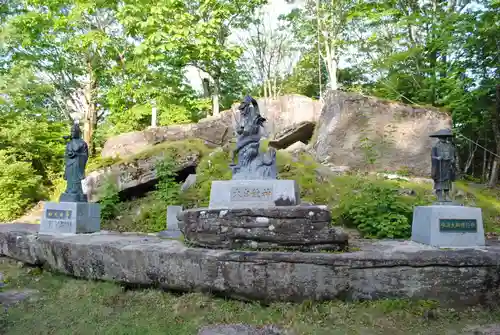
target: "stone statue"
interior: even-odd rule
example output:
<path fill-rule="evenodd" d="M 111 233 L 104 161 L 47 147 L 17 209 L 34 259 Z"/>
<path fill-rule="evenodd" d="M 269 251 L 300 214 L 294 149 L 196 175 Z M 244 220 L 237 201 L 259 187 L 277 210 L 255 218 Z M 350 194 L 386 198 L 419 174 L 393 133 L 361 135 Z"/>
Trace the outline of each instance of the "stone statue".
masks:
<path fill-rule="evenodd" d="M 434 187 L 437 197 L 439 203 L 452 201 L 449 197 L 449 192 L 452 188 L 452 182 L 456 180 L 457 163 L 456 156 L 457 154 L 456 149 L 452 141 L 453 135 L 450 129 L 443 129 L 429 136 L 431 137 L 438 138 L 438 142 L 432 147 L 431 160 L 432 158 L 432 165 L 431 176 L 434 182 Z"/>
<path fill-rule="evenodd" d="M 88 158 L 88 146 L 86 142 L 81 139 L 81 132 L 78 123 L 75 123 L 72 127 L 70 137 L 65 136 L 64 139 L 71 139 L 66 143 L 65 156 L 65 167 L 64 178 L 67 182 L 67 187 L 65 192 L 60 197 L 59 202 L 87 202 L 87 197 L 83 192 L 81 181 L 85 178 L 85 168 Z"/>
<path fill-rule="evenodd" d="M 249 96 L 247 96 L 238 108 L 240 112 L 240 122 L 239 127 L 236 131 L 238 136 L 235 150 L 233 151 L 232 162 L 230 166 L 233 172 L 232 179 L 235 180 L 276 179 L 277 175 L 276 160 L 276 152 L 274 148 L 270 148 L 267 153 L 260 153 L 260 149 L 261 129 L 266 119 L 260 115 L 258 104 L 256 100 Z M 235 155 L 239 161 L 235 164 Z"/>

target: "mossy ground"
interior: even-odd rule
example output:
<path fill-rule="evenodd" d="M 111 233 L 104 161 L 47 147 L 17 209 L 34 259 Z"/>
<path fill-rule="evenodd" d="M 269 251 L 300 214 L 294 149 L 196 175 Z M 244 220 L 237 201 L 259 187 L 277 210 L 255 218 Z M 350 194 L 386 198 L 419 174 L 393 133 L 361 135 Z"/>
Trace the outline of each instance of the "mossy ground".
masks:
<path fill-rule="evenodd" d="M 337 176 L 329 176 L 318 172 L 319 164 L 308 154 L 293 155 L 280 151 L 277 160 L 280 179 L 297 179 L 303 201 L 328 205 L 332 212 L 332 223 L 336 225 L 350 225 L 345 220 L 345 203 L 349 203 L 354 197 L 365 189 L 368 184 L 388 188 L 414 191 L 414 195 L 400 195 L 397 200 L 412 205 L 421 205 L 430 204 L 435 200 L 430 183 L 420 183 L 402 180 L 389 180 L 371 175 L 356 174 Z M 181 195 L 177 202 L 166 203 L 159 198 L 157 192 L 151 192 L 144 197 L 127 202 L 118 204 L 118 211 L 119 215 L 116 219 L 103 222 L 103 229 L 126 231 L 156 232 L 165 229 L 165 209 L 167 205 L 175 205 L 182 204 L 184 208 L 201 207 L 208 207 L 210 189 L 212 180 L 227 180 L 231 178 L 231 172 L 228 166 L 230 159 L 230 153 L 228 149 L 219 149 L 210 153 L 208 149 L 198 142 L 194 141 L 194 148 L 203 153 L 203 157 L 197 169 L 197 183 Z M 500 192 L 483 188 L 467 182 L 457 182 L 456 187 L 464 196 L 459 200 L 468 205 L 477 206 L 483 209 L 485 228 L 487 232 L 500 231 Z M 171 150 L 173 143 L 154 150 Z M 144 157 L 145 153 L 141 153 L 135 157 Z M 266 150 L 265 142 L 261 149 Z M 177 144 L 177 146 L 186 147 L 186 145 Z"/>
<path fill-rule="evenodd" d="M 23 302 L 0 315 L 0 333 L 5 335 L 46 334 L 70 335 L 89 334 L 145 334 L 196 335 L 199 328 L 205 325 L 225 323 L 244 323 L 256 325 L 274 324 L 295 331 L 297 335 L 372 334 L 450 334 L 454 331 L 460 331 L 468 325 L 481 325 L 500 322 L 500 311 L 477 308 L 458 310 L 441 308 L 431 301 L 383 300 L 371 302 L 356 302 L 348 303 L 339 301 L 320 303 L 305 302 L 300 304 L 276 303 L 269 306 L 214 297 L 198 293 L 182 294 L 173 294 L 153 289 L 127 290 L 123 287 L 112 283 L 81 280 L 41 271 L 31 271 L 3 258 L 0 262 L 0 269 L 7 284 L 4 289 L 35 289 L 41 291 L 37 300 Z"/>

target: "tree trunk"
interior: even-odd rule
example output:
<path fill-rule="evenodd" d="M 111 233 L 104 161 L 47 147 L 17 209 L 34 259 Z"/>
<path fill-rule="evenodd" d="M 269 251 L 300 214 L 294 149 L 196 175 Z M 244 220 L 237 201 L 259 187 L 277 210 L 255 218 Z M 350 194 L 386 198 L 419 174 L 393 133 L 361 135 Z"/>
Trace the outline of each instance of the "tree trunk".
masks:
<path fill-rule="evenodd" d="M 212 115 L 219 115 L 220 111 L 219 106 L 219 91 L 220 79 L 218 78 L 214 78 L 214 82 L 212 96 Z"/>
<path fill-rule="evenodd" d="M 477 151 L 477 144 L 473 147 L 472 143 L 470 143 L 469 151 L 469 155 L 463 169 L 463 174 L 467 174 L 467 173 L 473 164 L 472 164 L 474 160 L 476 149 Z"/>
<path fill-rule="evenodd" d="M 496 144 L 496 150 L 489 180 L 488 187 L 495 187 L 498 181 L 500 166 L 500 106 L 500 84 L 496 86 L 496 100 L 495 109 L 492 113 L 492 128 Z"/>
<path fill-rule="evenodd" d="M 333 45 L 333 40 L 331 47 L 327 40 L 326 39 L 324 43 L 325 47 L 325 61 L 329 78 L 329 83 L 330 89 L 335 90 L 339 89 L 338 88 L 337 73 L 337 64 L 335 47 Z"/>
<path fill-rule="evenodd" d="M 93 134 L 97 126 L 97 114 L 96 101 L 95 96 L 97 87 L 97 83 L 93 75 L 92 68 L 89 60 L 88 64 L 89 78 L 89 83 L 86 85 L 85 92 L 86 107 L 84 113 L 84 125 L 83 138 L 88 145 L 90 155 L 95 155 L 95 147 L 93 143 Z"/>
<path fill-rule="evenodd" d="M 497 157 L 495 157 L 493 161 L 493 165 L 492 166 L 489 180 L 488 185 L 488 187 L 492 188 L 496 186 L 498 179 L 499 175 L 500 163 L 500 159 Z M 500 152 L 499 148 L 498 147 L 497 152 Z"/>

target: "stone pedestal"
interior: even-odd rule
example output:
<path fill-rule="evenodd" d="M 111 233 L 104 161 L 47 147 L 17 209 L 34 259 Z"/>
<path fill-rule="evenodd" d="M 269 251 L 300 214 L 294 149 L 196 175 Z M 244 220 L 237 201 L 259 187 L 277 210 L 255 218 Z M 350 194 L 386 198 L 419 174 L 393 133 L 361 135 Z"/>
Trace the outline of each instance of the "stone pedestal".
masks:
<path fill-rule="evenodd" d="M 167 206 L 167 229 L 159 233 L 158 236 L 165 238 L 178 238 L 182 236 L 182 233 L 179 226 L 179 222 L 177 218 L 177 216 L 181 211 L 182 213 L 182 206 Z"/>
<path fill-rule="evenodd" d="M 240 180 L 212 181 L 209 208 L 251 208 L 281 206 L 294 206 L 300 204 L 300 198 L 298 184 L 293 180 Z"/>
<path fill-rule="evenodd" d="M 484 232 L 481 209 L 473 207 L 442 205 L 434 205 L 430 206 L 420 206 L 416 207 L 413 214 L 412 233 L 412 239 L 413 241 L 441 248 L 472 248 L 485 246 Z"/>
<path fill-rule="evenodd" d="M 100 231 L 100 205 L 95 203 L 77 202 L 63 202 L 59 203 L 51 202 L 45 202 L 43 214 L 41 220 L 39 234 L 68 233 L 91 233 Z"/>
<path fill-rule="evenodd" d="M 204 208 L 189 209 L 179 214 L 178 218 L 182 222 L 185 239 L 194 245 L 201 247 L 220 249 L 286 250 L 295 251 L 341 251 L 348 248 L 348 236 L 340 228 L 331 227 L 331 213 L 325 206 L 275 206 L 263 208 L 203 209 Z"/>

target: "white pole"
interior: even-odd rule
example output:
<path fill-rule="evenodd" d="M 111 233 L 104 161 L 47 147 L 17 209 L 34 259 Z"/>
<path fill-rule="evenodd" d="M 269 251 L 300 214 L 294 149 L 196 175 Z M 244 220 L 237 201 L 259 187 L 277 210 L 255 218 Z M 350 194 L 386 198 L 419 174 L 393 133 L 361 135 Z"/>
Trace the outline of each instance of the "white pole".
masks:
<path fill-rule="evenodd" d="M 152 114 L 151 127 L 157 127 L 157 112 L 156 103 L 154 99 L 152 102 Z"/>

